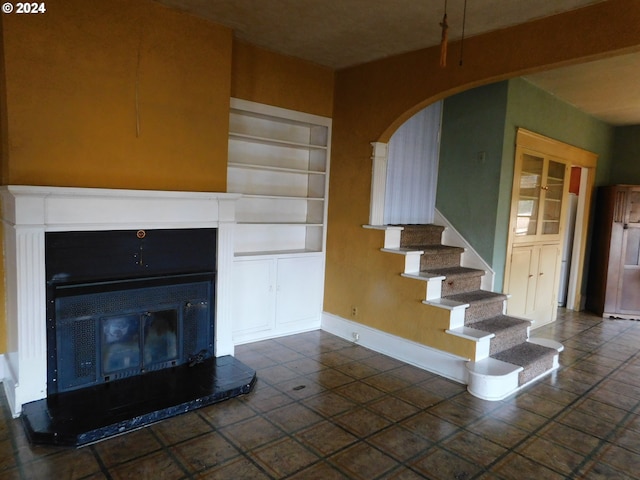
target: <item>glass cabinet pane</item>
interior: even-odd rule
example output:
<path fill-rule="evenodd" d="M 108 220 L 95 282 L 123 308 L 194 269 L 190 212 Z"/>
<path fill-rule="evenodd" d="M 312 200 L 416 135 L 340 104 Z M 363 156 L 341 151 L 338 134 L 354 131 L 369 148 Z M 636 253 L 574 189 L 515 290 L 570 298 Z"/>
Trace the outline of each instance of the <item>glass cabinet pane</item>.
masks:
<path fill-rule="evenodd" d="M 548 171 L 546 181 L 546 185 L 542 186 L 545 192 L 542 235 L 553 234 L 558 234 L 560 229 L 560 219 L 562 208 L 562 202 L 565 179 L 565 164 L 553 161 L 549 161 Z"/>
<path fill-rule="evenodd" d="M 540 205 L 540 189 L 544 163 L 543 158 L 527 154 L 523 154 L 522 168 L 519 185 L 518 195 L 516 227 L 515 235 L 520 236 L 535 235 L 537 232 L 537 224 Z"/>
<path fill-rule="evenodd" d="M 631 190 L 629 193 L 629 216 L 628 223 L 640 223 L 640 191 Z"/>

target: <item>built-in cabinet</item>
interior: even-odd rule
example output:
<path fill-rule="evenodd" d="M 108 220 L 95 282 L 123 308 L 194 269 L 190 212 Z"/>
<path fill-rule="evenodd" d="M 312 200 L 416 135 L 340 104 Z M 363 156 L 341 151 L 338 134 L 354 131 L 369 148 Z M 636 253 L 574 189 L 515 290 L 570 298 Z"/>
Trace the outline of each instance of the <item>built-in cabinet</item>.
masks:
<path fill-rule="evenodd" d="M 509 287 L 510 291 L 524 292 L 526 294 L 513 296 L 509 299 L 507 312 L 511 315 L 525 317 L 534 320 L 541 320 L 555 318 L 554 312 L 557 307 L 551 300 L 557 297 L 554 287 L 558 285 L 559 268 L 558 263 L 561 252 L 559 243 L 536 245 L 526 245 L 514 247 L 511 256 L 511 272 L 509 280 Z"/>
<path fill-rule="evenodd" d="M 510 242 L 508 266 L 505 277 L 505 293 L 511 294 L 507 306 L 507 314 L 522 317 L 535 321 L 534 326 L 538 326 L 555 320 L 557 315 L 557 303 L 561 264 L 563 224 L 566 213 L 566 204 L 568 197 L 568 183 L 570 168 L 567 161 L 518 146 L 516 154 L 510 228 Z"/>
<path fill-rule="evenodd" d="M 318 328 L 322 308 L 331 122 L 328 118 L 237 99 L 231 99 L 227 191 L 242 194 L 236 205 L 236 228 L 234 242 L 233 312 L 234 318 L 234 342 L 240 343 Z"/>
<path fill-rule="evenodd" d="M 587 308 L 601 315 L 628 318 L 640 318 L 640 185 L 616 185 L 599 188 L 597 197 L 592 250 L 587 295 Z"/>
<path fill-rule="evenodd" d="M 323 259 L 320 254 L 306 256 L 246 258 L 235 261 L 233 273 L 233 296 L 234 342 L 243 343 L 318 327 L 319 316 L 322 309 L 323 273 Z"/>

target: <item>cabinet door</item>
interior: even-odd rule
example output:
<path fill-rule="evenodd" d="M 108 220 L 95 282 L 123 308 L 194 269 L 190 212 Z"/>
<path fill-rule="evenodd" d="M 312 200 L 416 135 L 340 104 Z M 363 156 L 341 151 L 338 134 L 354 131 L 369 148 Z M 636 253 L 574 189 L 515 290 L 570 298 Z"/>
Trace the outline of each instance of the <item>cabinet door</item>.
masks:
<path fill-rule="evenodd" d="M 559 244 L 546 244 L 544 245 L 522 246 L 512 248 L 511 267 L 508 283 L 508 292 L 510 297 L 507 303 L 507 314 L 526 318 L 536 322 L 535 328 L 555 320 L 557 313 L 557 297 L 559 274 L 561 263 Z"/>
<path fill-rule="evenodd" d="M 533 311 L 535 298 L 536 284 L 537 277 L 538 249 L 531 246 L 513 248 L 511 259 L 511 270 L 508 283 L 508 293 L 510 297 L 507 303 L 507 313 L 511 315 L 525 317 Z"/>
<path fill-rule="evenodd" d="M 323 287 L 323 266 L 322 257 L 318 256 L 284 258 L 278 260 L 277 283 L 277 298 L 276 315 L 278 327 L 287 326 L 299 322 L 319 322 L 322 309 Z M 310 328 L 315 325 L 309 324 Z"/>
<path fill-rule="evenodd" d="M 560 241 L 562 231 L 562 220 L 565 213 L 565 204 L 568 197 L 568 185 L 567 178 L 569 167 L 564 163 L 550 159 L 545 156 L 522 152 L 516 170 L 514 181 L 514 204 L 512 208 L 512 223 L 513 243 L 523 243 Z"/>
<path fill-rule="evenodd" d="M 557 313 L 557 298 L 559 274 L 559 269 L 561 265 L 560 250 L 560 244 L 540 245 L 535 294 L 534 310 L 531 317 L 536 321 L 536 327 L 555 320 Z"/>
<path fill-rule="evenodd" d="M 640 190 L 632 189 L 627 193 L 627 202 L 622 237 L 621 267 L 620 284 L 618 288 L 619 295 L 617 312 L 625 314 L 636 315 L 640 312 Z"/>
<path fill-rule="evenodd" d="M 541 205 L 541 187 L 543 183 L 544 157 L 523 153 L 521 159 L 519 178 L 516 176 L 516 191 L 515 202 L 516 200 L 514 233 L 516 238 L 535 237 L 538 233 L 538 227 Z"/>
<path fill-rule="evenodd" d="M 275 290 L 274 286 L 275 274 L 275 261 L 271 259 L 261 260 L 235 261 L 233 267 L 232 312 L 234 340 L 241 340 L 242 335 L 273 329 L 275 316 Z"/>

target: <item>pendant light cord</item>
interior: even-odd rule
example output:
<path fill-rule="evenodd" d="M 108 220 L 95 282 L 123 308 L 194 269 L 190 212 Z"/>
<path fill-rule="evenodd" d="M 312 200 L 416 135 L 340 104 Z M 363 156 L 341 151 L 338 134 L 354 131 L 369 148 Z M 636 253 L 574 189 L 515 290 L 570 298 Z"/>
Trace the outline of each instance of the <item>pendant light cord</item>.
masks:
<path fill-rule="evenodd" d="M 462 66 L 463 64 L 463 51 L 465 34 L 466 16 L 467 4 L 467 0 L 465 0 L 464 3 L 463 17 L 462 28 L 462 34 L 460 48 L 460 56 L 459 65 Z"/>

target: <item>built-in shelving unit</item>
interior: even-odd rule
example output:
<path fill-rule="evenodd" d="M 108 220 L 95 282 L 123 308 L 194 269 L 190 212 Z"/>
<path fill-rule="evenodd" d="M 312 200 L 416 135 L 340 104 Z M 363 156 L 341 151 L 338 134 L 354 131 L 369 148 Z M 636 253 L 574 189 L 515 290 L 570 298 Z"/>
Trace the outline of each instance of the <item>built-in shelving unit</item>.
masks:
<path fill-rule="evenodd" d="M 228 177 L 228 192 L 244 194 L 237 204 L 236 217 L 238 223 L 235 253 L 239 256 L 272 253 L 323 252 L 325 243 L 326 203 L 327 196 L 331 119 L 232 98 L 230 118 Z"/>
<path fill-rule="evenodd" d="M 287 334 L 318 327 L 322 307 L 330 145 L 331 141 L 331 119 L 324 117 L 231 98 L 227 192 L 243 194 L 236 204 L 236 227 L 234 243 L 235 269 L 235 316 L 234 341 L 240 343 Z"/>

